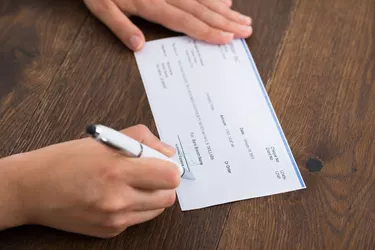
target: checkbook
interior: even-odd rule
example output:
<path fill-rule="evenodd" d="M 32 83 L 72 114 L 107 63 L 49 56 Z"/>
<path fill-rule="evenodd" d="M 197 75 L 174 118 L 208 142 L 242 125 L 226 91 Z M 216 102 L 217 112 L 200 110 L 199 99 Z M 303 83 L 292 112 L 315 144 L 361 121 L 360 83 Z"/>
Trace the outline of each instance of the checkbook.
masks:
<path fill-rule="evenodd" d="M 215 45 L 195 40 L 186 36 L 180 36 L 147 42 L 142 50 L 134 53 L 156 125 L 161 140 L 176 148 L 175 160 L 194 176 L 195 180 L 182 179 L 177 191 L 177 195 L 182 211 L 197 209 L 248 199 L 304 189 L 305 184 L 279 122 L 246 42 L 242 39 L 236 39 L 225 45 Z"/>

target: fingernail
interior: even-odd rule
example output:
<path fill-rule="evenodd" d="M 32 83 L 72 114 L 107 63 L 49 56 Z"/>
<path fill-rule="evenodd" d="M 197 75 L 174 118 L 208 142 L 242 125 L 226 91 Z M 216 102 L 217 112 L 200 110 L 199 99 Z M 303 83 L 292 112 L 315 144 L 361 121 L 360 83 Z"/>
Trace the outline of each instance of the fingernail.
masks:
<path fill-rule="evenodd" d="M 161 142 L 163 146 L 164 150 L 169 155 L 174 155 L 176 151 L 175 148 L 163 142 Z"/>
<path fill-rule="evenodd" d="M 252 27 L 250 26 L 241 26 L 241 29 L 249 33 L 252 32 Z"/>
<path fill-rule="evenodd" d="M 252 19 L 251 18 L 247 16 L 241 15 L 240 17 L 240 21 L 246 23 L 248 25 L 250 25 L 252 23 Z"/>
<path fill-rule="evenodd" d="M 223 2 L 229 6 L 233 5 L 232 4 L 232 1 L 230 0 L 222 0 Z"/>
<path fill-rule="evenodd" d="M 141 43 L 141 38 L 139 36 L 135 35 L 133 35 L 132 37 L 131 35 L 130 42 L 132 49 L 136 50 L 140 47 Z"/>
<path fill-rule="evenodd" d="M 222 31 L 221 34 L 224 36 L 231 36 L 232 38 L 233 34 L 233 33 L 226 32 Z"/>

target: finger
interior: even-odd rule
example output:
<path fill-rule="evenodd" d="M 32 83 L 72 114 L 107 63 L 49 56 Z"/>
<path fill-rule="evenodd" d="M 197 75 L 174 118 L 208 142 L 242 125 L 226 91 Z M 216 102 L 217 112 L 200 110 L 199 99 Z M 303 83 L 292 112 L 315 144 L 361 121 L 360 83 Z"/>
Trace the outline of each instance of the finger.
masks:
<path fill-rule="evenodd" d="M 176 193 L 174 189 L 166 190 L 159 190 L 149 191 L 145 190 L 133 189 L 134 194 L 131 196 L 135 199 L 134 201 L 133 206 L 125 208 L 129 211 L 129 210 L 134 211 L 143 211 L 167 208 L 173 206 L 176 200 Z"/>
<path fill-rule="evenodd" d="M 200 3 L 213 11 L 214 11 L 222 15 L 231 20 L 239 23 L 245 25 L 251 25 L 252 23 L 252 19 L 248 16 L 242 14 L 229 8 L 224 4 L 216 0 L 196 0 Z"/>
<path fill-rule="evenodd" d="M 122 158 L 121 157 L 122 161 L 127 161 L 127 167 L 123 169 L 125 170 L 124 177 L 126 180 L 127 184 L 134 188 L 139 189 L 153 190 L 168 189 L 173 189 L 177 188 L 180 183 L 180 174 L 179 170 L 176 165 L 168 161 L 161 160 L 152 158 Z"/>
<path fill-rule="evenodd" d="M 171 146 L 159 140 L 149 129 L 149 128 L 144 125 L 137 125 L 132 127 L 131 127 L 124 130 L 122 132 L 136 140 L 160 152 L 169 157 L 171 157 L 176 154 L 176 150 Z"/>
<path fill-rule="evenodd" d="M 145 39 L 143 34 L 126 16 L 118 7 L 118 6 L 111 1 L 103 1 L 85 0 L 86 4 L 92 13 L 108 27 L 128 48 L 134 51 L 138 51 L 143 47 Z"/>
<path fill-rule="evenodd" d="M 242 37 L 244 38 L 250 36 L 252 32 L 252 27 L 248 25 L 242 25 L 228 19 L 224 16 L 215 12 L 203 5 L 195 1 L 179 0 L 169 0 L 168 2 L 176 7 L 189 13 L 196 17 L 200 20 L 208 24 L 209 26 L 217 28 L 221 30 L 226 31 L 232 33 L 237 37 Z M 220 4 L 222 3 L 217 3 Z"/>
<path fill-rule="evenodd" d="M 192 38 L 197 40 L 201 40 L 205 41 L 209 43 L 220 44 L 226 44 L 232 41 L 233 37 L 233 33 L 224 32 L 218 29 L 210 27 L 210 26 L 188 13 L 164 2 L 160 2 L 160 4 L 156 6 L 149 7 L 145 6 L 139 12 L 141 16 L 150 21 L 158 23 L 174 31 L 184 33 Z"/>
<path fill-rule="evenodd" d="M 103 238 L 111 238 L 117 236 L 129 227 L 138 224 L 148 221 L 156 217 L 162 213 L 165 209 L 154 209 L 156 210 L 140 211 L 134 211 L 130 212 L 126 210 L 120 212 L 116 214 L 112 214 L 103 218 L 100 216 L 98 217 L 102 220 L 99 223 L 100 227 L 93 227 L 91 224 L 91 227 L 83 230 L 77 230 L 80 231 L 86 232 L 86 234 Z"/>
<path fill-rule="evenodd" d="M 147 211 L 134 212 L 130 214 L 127 215 L 128 220 L 127 221 L 127 227 L 128 227 L 146 222 L 151 220 L 155 218 L 161 214 L 162 212 L 163 214 L 164 209 L 159 209 L 155 210 Z"/>
<path fill-rule="evenodd" d="M 232 5 L 232 1 L 230 0 L 221 0 L 223 3 L 229 7 L 233 6 Z"/>

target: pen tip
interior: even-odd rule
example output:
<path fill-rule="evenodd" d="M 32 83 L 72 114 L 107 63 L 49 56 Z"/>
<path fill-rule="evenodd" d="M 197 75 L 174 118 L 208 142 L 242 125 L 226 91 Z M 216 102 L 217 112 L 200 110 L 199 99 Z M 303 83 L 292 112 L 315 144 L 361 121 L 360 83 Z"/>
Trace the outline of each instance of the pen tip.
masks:
<path fill-rule="evenodd" d="M 86 130 L 87 133 L 93 136 L 94 135 L 96 134 L 96 126 L 94 125 L 89 125 Z"/>
<path fill-rule="evenodd" d="M 191 180 L 195 180 L 195 179 L 194 175 L 190 172 L 185 171 L 184 175 L 181 177 L 184 179 Z"/>

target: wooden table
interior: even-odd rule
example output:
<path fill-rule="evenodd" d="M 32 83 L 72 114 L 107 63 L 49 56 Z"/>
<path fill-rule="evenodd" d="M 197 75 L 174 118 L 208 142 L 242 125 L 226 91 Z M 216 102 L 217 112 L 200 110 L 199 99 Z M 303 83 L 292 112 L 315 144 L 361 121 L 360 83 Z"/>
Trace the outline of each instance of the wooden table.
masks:
<path fill-rule="evenodd" d="M 196 211 L 181 213 L 178 203 L 153 221 L 130 228 L 118 237 L 108 240 L 97 239 L 41 227 L 22 227 L 0 232 L 0 249 L 314 249 L 375 249 L 375 4 L 374 0 L 242 0 L 234 2 L 234 8 L 252 16 L 254 21 L 254 34 L 248 43 L 307 186 L 307 190 L 238 202 Z M 1 157 L 84 136 L 84 127 L 91 122 L 104 123 L 119 129 L 140 123 L 147 125 L 156 133 L 153 118 L 133 54 L 122 45 L 107 28 L 92 17 L 80 0 L 36 1 L 0 0 L 0 125 Z M 148 40 L 177 35 L 161 27 L 136 19 Z"/>

